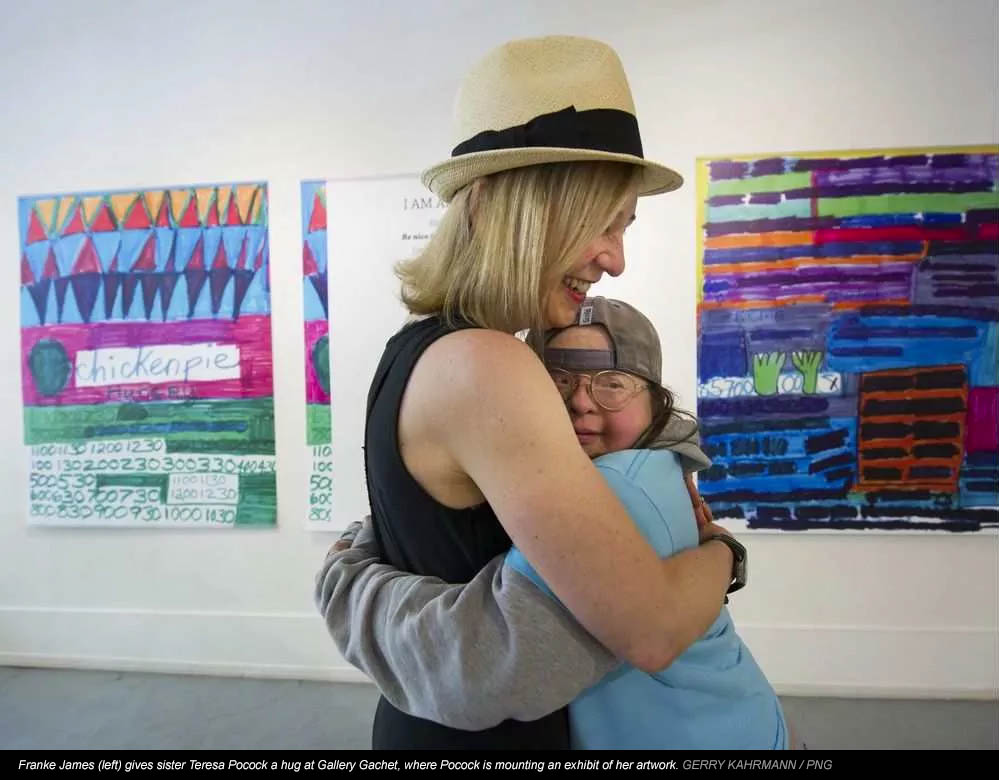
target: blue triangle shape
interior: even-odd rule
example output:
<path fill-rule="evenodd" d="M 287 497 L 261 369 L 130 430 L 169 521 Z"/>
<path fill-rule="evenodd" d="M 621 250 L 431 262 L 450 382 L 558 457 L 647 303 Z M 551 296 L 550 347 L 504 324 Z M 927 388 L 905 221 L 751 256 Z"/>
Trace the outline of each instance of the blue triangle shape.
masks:
<path fill-rule="evenodd" d="M 257 226 L 247 227 L 247 267 L 252 268 L 257 254 L 263 241 L 266 232 L 264 228 Z"/>
<path fill-rule="evenodd" d="M 200 228 L 180 228 L 176 230 L 175 247 L 175 270 L 180 271 L 184 270 L 194 251 L 202 232 Z"/>
<path fill-rule="evenodd" d="M 217 250 L 222 237 L 222 228 L 213 227 L 205 229 L 204 259 L 205 269 L 210 271 L 214 263 Z"/>
<path fill-rule="evenodd" d="M 305 277 L 303 286 L 304 320 L 308 322 L 327 319 L 321 302 L 317 292 L 309 280 Z"/>
<path fill-rule="evenodd" d="M 269 302 L 269 298 L 263 280 L 261 272 L 256 272 L 248 287 L 244 298 L 241 303 L 240 312 L 241 316 L 246 315 L 265 315 L 270 313 Z"/>
<path fill-rule="evenodd" d="M 125 271 L 130 270 L 136 261 L 152 230 L 146 229 L 139 230 L 133 229 L 121 231 L 122 238 L 121 245 L 121 252 L 119 258 L 119 269 Z"/>
<path fill-rule="evenodd" d="M 239 258 L 242 245 L 243 239 L 247 231 L 246 227 L 222 227 L 222 236 L 228 260 L 228 264 L 230 268 L 235 268 Z M 252 267 L 252 257 L 249 253 L 249 247 L 247 247 L 247 266 Z M 214 254 L 212 258 L 214 261 Z"/>
<path fill-rule="evenodd" d="M 20 327 L 25 328 L 37 327 L 42 324 L 40 319 L 39 306 L 29 290 L 27 284 L 20 287 Z"/>
<path fill-rule="evenodd" d="M 108 271 L 119 247 L 121 242 L 121 235 L 117 232 L 100 232 L 91 234 L 103 271 Z"/>
<path fill-rule="evenodd" d="M 192 312 L 188 319 L 192 320 L 205 319 L 213 319 L 211 304 L 210 284 L 206 281 L 201 290 Z"/>
<path fill-rule="evenodd" d="M 72 285 L 67 284 L 64 303 L 62 309 L 62 315 L 61 322 L 64 324 L 83 324 L 83 318 L 78 307 Z"/>
<path fill-rule="evenodd" d="M 326 273 L 327 269 L 327 250 L 326 231 L 318 231 L 307 236 L 307 240 L 316 262 L 319 273 Z"/>
<path fill-rule="evenodd" d="M 18 221 L 20 245 L 24 250 L 27 236 L 31 209 L 35 199 L 26 197 L 22 197 L 18 199 Z"/>
<path fill-rule="evenodd" d="M 157 270 L 162 271 L 165 267 L 174 243 L 176 233 L 175 229 L 167 227 L 155 228 L 156 238 L 156 254 L 155 261 Z"/>
<path fill-rule="evenodd" d="M 87 237 L 85 234 L 73 234 L 73 235 L 62 237 L 54 242 L 54 248 L 57 265 L 59 269 L 60 275 L 68 275 L 72 273 L 72 269 L 79 255 L 81 249 Z"/>
<path fill-rule="evenodd" d="M 180 274 L 175 287 L 166 315 L 166 321 L 179 321 L 187 319 L 188 304 L 187 283 L 184 274 Z"/>
<path fill-rule="evenodd" d="M 51 241 L 41 241 L 27 246 L 24 251 L 29 263 L 29 265 L 36 280 L 41 280 Z"/>

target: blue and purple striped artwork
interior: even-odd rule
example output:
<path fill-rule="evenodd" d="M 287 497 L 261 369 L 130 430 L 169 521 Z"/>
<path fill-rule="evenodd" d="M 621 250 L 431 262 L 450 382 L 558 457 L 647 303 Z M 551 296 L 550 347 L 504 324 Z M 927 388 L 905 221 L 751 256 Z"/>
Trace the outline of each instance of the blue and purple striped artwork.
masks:
<path fill-rule="evenodd" d="M 698 409 L 705 448 L 714 464 L 698 478 L 700 487 L 718 518 L 745 522 L 748 529 L 914 530 L 981 531 L 999 523 L 999 146 L 814 153 L 698 160 Z"/>

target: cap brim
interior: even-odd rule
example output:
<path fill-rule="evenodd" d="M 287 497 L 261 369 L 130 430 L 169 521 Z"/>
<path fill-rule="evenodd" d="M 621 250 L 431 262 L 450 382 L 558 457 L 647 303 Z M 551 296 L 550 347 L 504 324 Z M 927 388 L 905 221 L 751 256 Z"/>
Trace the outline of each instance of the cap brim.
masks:
<path fill-rule="evenodd" d="M 421 177 L 423 184 L 447 203 L 456 192 L 479 177 L 517 168 L 546 163 L 584 161 L 607 161 L 629 163 L 640 167 L 644 170 L 639 192 L 640 196 L 659 194 L 675 190 L 682 186 L 683 180 L 679 173 L 663 165 L 630 155 L 595 150 L 549 147 L 532 147 L 477 152 L 451 158 L 424 171 Z"/>

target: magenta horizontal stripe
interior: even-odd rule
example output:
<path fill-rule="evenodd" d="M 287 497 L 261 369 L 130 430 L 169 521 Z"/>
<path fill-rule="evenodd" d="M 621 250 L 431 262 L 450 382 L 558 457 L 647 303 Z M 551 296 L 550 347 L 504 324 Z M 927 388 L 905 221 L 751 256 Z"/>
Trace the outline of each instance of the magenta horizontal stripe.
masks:
<path fill-rule="evenodd" d="M 42 326 L 22 329 L 22 391 L 25 405 L 56 405 L 101 403 L 109 401 L 111 390 L 130 389 L 138 391 L 145 388 L 183 385 L 183 392 L 189 397 L 209 399 L 232 399 L 268 396 L 273 395 L 273 370 L 270 315 L 245 315 L 235 322 L 222 320 L 198 320 L 157 324 L 151 323 L 108 323 Z M 117 347 L 131 347 L 176 344 L 186 345 L 202 343 L 235 344 L 240 348 L 241 374 L 239 379 L 204 382 L 183 382 L 154 385 L 147 383 L 126 383 L 100 387 L 75 388 L 75 378 L 71 375 L 66 390 L 56 396 L 37 395 L 28 365 L 28 356 L 35 345 L 44 338 L 59 341 L 75 366 L 77 351 Z"/>
<path fill-rule="evenodd" d="M 323 336 L 328 334 L 328 321 L 323 319 L 305 322 L 306 372 L 306 403 L 315 403 L 330 404 L 330 395 L 323 391 L 313 366 L 312 355 L 313 349 L 317 341 Z"/>

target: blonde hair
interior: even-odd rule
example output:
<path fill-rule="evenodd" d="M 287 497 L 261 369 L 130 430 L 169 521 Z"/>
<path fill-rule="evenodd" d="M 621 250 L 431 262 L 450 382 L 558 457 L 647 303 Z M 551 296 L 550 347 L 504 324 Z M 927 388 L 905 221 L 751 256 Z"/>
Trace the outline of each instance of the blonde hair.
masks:
<path fill-rule="evenodd" d="M 543 308 L 546 297 L 579 258 L 583 249 L 605 231 L 634 188 L 640 169 L 630 164 L 600 161 L 542 164 L 509 170 L 485 177 L 463 188 L 453 197 L 433 237 L 419 256 L 396 264 L 396 273 L 402 282 L 401 300 L 413 314 L 441 313 L 449 323 L 459 316 L 479 326 L 508 332 L 543 327 Z"/>

